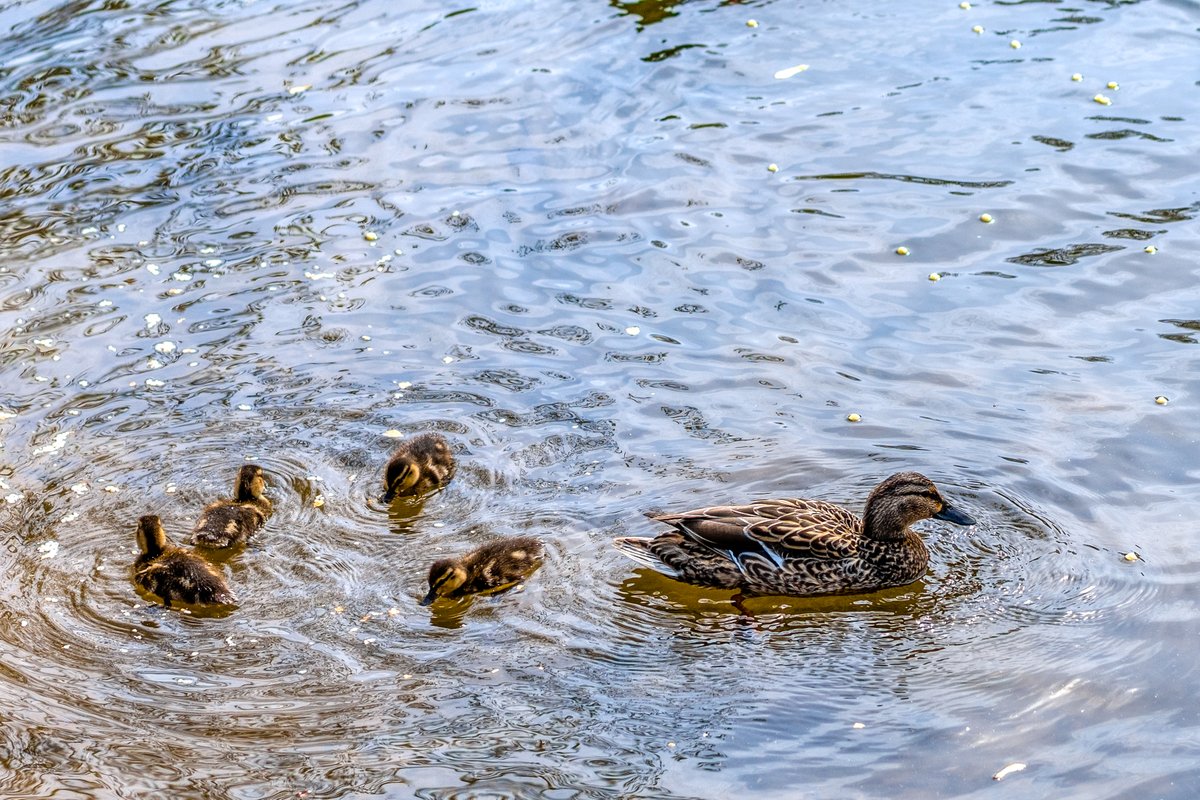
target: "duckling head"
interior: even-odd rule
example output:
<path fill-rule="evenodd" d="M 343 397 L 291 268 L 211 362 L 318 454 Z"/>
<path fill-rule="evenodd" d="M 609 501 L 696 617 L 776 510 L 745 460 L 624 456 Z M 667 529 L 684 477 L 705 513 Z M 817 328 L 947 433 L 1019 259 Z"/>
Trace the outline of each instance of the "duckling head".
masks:
<path fill-rule="evenodd" d="M 417 483 L 421 476 L 421 469 L 416 460 L 409 453 L 399 453 L 390 460 L 385 468 L 384 481 L 385 489 L 380 499 L 383 503 L 390 503 L 397 495 L 401 495 L 407 492 Z"/>
<path fill-rule="evenodd" d="M 433 603 L 438 597 L 451 593 L 463 585 L 468 579 L 467 571 L 461 564 L 452 559 L 440 559 L 432 564 L 429 574 L 430 591 L 420 602 L 420 606 L 427 606 Z"/>
<path fill-rule="evenodd" d="M 262 499 L 266 485 L 265 474 L 261 466 L 253 464 L 245 464 L 240 468 L 235 485 L 235 499 L 239 502 L 248 502 Z"/>
<path fill-rule="evenodd" d="M 901 539 L 910 525 L 923 519 L 934 518 L 960 525 L 975 525 L 975 519 L 951 506 L 942 496 L 933 482 L 919 473 L 907 472 L 894 474 L 879 484 L 868 497 L 864 514 L 864 535 L 878 540 Z"/>
<path fill-rule="evenodd" d="M 167 546 L 167 538 L 159 517 L 155 515 L 147 515 L 139 518 L 137 530 L 137 540 L 139 548 L 144 555 L 155 557 L 164 551 Z"/>

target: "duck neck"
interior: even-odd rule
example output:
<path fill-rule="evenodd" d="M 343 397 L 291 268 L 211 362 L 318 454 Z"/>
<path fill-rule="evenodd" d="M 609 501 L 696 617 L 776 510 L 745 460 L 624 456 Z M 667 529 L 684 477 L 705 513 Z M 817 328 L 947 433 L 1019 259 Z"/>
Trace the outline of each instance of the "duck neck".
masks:
<path fill-rule="evenodd" d="M 894 514 L 889 513 L 887 508 L 877 503 L 869 502 L 864 513 L 864 526 L 863 531 L 865 537 L 882 541 L 896 541 L 904 539 L 908 532 L 908 526 Z"/>

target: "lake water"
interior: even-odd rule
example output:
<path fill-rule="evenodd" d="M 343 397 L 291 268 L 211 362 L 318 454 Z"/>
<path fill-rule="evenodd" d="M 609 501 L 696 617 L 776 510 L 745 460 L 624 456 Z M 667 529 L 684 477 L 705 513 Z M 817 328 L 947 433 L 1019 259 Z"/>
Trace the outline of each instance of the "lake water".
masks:
<path fill-rule="evenodd" d="M 0 11 L 0 487 L 0 796 L 7 798 L 1068 798 L 1192 798 L 1200 788 L 1200 556 L 1197 552 L 1200 293 L 1200 5 L 1194 2 L 755 2 L 491 2 L 459 7 L 409 2 L 8 2 Z M 819 497 L 859 510 L 871 487 L 890 472 L 925 472 L 978 526 L 920 525 L 933 558 L 923 581 L 875 594 L 827 599 L 757 598 L 741 616 L 726 593 L 689 587 L 637 568 L 610 547 L 611 537 L 660 532 L 642 513 L 777 496 Z M 177 541 L 247 459 L 267 469 L 277 512 L 250 548 L 223 563 L 243 603 L 229 615 L 188 615 L 146 602 L 130 583 L 136 516 L 158 512 Z M 420 608 L 429 562 L 499 535 L 541 536 L 549 559 L 522 592 Z M 423 504 L 387 510 L 375 502 L 393 431 L 442 430 L 460 453 L 457 480 Z"/>

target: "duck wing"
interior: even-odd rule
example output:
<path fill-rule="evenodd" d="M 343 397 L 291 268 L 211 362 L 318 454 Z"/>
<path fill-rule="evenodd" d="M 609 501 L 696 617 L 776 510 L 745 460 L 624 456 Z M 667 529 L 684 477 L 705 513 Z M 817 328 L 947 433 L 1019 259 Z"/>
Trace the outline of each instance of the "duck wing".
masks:
<path fill-rule="evenodd" d="M 862 525 L 861 521 L 847 510 L 828 502 L 799 499 L 776 499 L 735 506 L 714 506 L 676 514 L 650 515 L 653 519 L 671 525 L 688 539 L 728 558 L 744 573 L 748 561 L 765 560 L 779 570 L 788 562 L 798 560 L 832 561 L 854 557 Z"/>

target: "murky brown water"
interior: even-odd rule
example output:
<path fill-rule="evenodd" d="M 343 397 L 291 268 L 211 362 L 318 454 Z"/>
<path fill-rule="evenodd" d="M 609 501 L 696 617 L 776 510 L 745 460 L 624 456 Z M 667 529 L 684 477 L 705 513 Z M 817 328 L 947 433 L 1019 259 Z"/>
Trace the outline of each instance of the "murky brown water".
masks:
<path fill-rule="evenodd" d="M 1200 785 L 1197 400 L 1200 10 L 1194 2 L 981 3 L 497 3 L 450 9 L 415 3 L 2 2 L 0 10 L 0 527 L 0 796 L 7 798 L 668 798 L 1193 797 Z M 965 530 L 925 523 L 934 562 L 923 582 L 861 598 L 751 600 L 756 623 L 740 618 L 725 594 L 688 587 L 634 568 L 609 547 L 610 537 L 655 532 L 641 512 L 776 495 L 820 497 L 858 507 L 874 482 L 900 468 L 926 472 L 981 524 Z M 203 619 L 145 604 L 129 583 L 135 517 L 158 512 L 177 538 L 250 457 L 268 469 L 277 512 L 254 546 L 225 564 L 244 604 L 232 614 Z M 429 609 L 417 607 L 429 561 L 495 535 L 543 536 L 549 562 L 523 592 Z M 373 501 L 391 429 L 444 431 L 463 465 L 449 489 L 392 518 Z M 990 776 L 1015 761 L 1028 765 L 996 785 Z M 774 72 L 803 63 L 810 69 L 780 81 Z"/>

